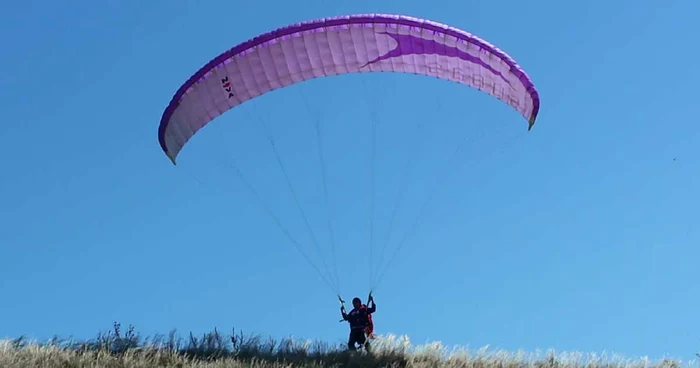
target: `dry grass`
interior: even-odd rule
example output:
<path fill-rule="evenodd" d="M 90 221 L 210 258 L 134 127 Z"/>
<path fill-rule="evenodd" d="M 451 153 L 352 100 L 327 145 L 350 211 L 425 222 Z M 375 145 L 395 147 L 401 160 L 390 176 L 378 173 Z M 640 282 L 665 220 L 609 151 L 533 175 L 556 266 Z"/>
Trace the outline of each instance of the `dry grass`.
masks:
<path fill-rule="evenodd" d="M 21 339 L 0 341 L 0 368 L 18 368 L 59 367 L 64 368 L 83 367 L 148 368 L 155 367 L 246 368 L 251 367 L 266 368 L 289 367 L 421 367 L 480 368 L 588 368 L 682 367 L 682 362 L 664 359 L 656 362 L 645 359 L 630 360 L 615 356 L 574 353 L 556 353 L 552 352 L 529 354 L 521 351 L 514 353 L 500 351 L 490 352 L 485 348 L 472 352 L 465 349 L 455 349 L 449 350 L 437 343 L 413 347 L 406 337 L 385 336 L 373 341 L 373 354 L 351 353 L 343 350 L 342 346 L 334 347 L 324 343 L 286 339 L 279 342 L 257 337 L 246 337 L 241 334 L 223 335 L 216 330 L 197 338 L 191 334 L 186 339 L 178 338 L 173 331 L 167 336 L 157 336 L 151 339 L 142 339 L 131 327 L 123 334 L 119 324 L 115 324 L 114 330 L 89 341 L 78 342 L 55 339 L 41 343 Z"/>

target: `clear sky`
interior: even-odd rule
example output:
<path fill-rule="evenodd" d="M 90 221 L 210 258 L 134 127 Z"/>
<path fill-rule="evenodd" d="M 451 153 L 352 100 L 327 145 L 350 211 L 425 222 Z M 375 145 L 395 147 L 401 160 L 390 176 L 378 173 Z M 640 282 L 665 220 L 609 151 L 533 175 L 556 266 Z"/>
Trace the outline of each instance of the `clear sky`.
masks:
<path fill-rule="evenodd" d="M 313 118 L 321 122 L 341 293 L 349 301 L 354 295 L 367 296 L 371 263 L 378 263 L 405 163 L 415 157 L 391 234 L 395 245 L 429 197 L 424 216 L 376 290 L 378 333 L 408 334 L 415 343 L 438 339 L 446 344 L 528 350 L 549 349 L 691 358 L 700 348 L 699 230 L 697 226 L 699 154 L 697 41 L 699 1 L 413 1 L 157 1 L 28 1 L 5 2 L 0 10 L 0 138 L 0 336 L 46 338 L 54 335 L 90 338 L 116 321 L 134 325 L 144 334 L 235 329 L 279 337 L 290 335 L 343 342 L 349 328 L 339 322 L 338 302 L 331 291 L 227 165 L 238 161 L 245 176 L 286 228 L 315 255 L 312 241 L 259 122 L 264 121 L 275 140 L 291 181 L 327 261 L 333 267 Z M 411 75 L 356 75 L 317 80 L 270 94 L 226 114 L 199 133 L 182 152 L 178 166 L 173 166 L 158 146 L 157 129 L 161 113 L 178 87 L 203 64 L 231 46 L 274 28 L 319 17 L 371 12 L 399 13 L 431 19 L 465 29 L 492 42 L 515 58 L 535 82 L 543 101 L 538 122 L 529 134 L 522 117 L 491 97 L 449 82 Z M 374 202 L 370 190 L 371 116 L 378 121 Z M 449 156 L 461 137 L 487 133 L 450 163 Z M 369 213 L 373 203 L 377 210 L 373 228 Z M 430 198 L 430 186 L 437 179 L 438 191 Z"/>

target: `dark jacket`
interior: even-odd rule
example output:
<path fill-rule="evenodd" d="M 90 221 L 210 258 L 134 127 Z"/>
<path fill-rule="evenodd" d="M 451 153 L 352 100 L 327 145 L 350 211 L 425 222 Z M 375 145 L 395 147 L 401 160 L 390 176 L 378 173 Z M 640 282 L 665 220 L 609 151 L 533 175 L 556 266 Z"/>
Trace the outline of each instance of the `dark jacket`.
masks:
<path fill-rule="evenodd" d="M 376 304 L 372 302 L 372 307 L 363 306 L 358 309 L 354 309 L 347 313 L 341 311 L 344 320 L 348 321 L 350 325 L 351 329 L 363 329 L 369 325 L 369 320 L 368 315 L 374 313 L 376 310 Z"/>

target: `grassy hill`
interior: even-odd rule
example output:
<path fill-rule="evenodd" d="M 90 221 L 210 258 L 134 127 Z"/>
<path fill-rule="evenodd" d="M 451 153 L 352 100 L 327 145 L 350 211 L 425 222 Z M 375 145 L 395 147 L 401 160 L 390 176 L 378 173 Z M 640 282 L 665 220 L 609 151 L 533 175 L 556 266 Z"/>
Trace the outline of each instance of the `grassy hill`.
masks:
<path fill-rule="evenodd" d="M 419 367 L 532 368 L 657 367 L 682 367 L 682 362 L 664 359 L 655 362 L 644 358 L 632 360 L 612 356 L 575 353 L 538 353 L 530 354 L 523 352 L 510 353 L 502 351 L 489 352 L 486 348 L 473 352 L 462 349 L 450 351 L 438 343 L 412 347 L 407 338 L 381 336 L 373 341 L 373 354 L 346 352 L 343 346 L 331 346 L 322 342 L 264 339 L 258 336 L 245 336 L 234 331 L 229 335 L 225 335 L 216 330 L 201 336 L 189 335 L 185 338 L 179 337 L 173 332 L 167 335 L 143 338 L 138 335 L 131 326 L 124 333 L 119 324 L 115 324 L 113 330 L 86 341 L 75 341 L 55 338 L 45 342 L 32 342 L 22 338 L 0 341 L 0 368 L 99 367 L 142 368 L 161 367 L 235 368 L 322 367 Z"/>

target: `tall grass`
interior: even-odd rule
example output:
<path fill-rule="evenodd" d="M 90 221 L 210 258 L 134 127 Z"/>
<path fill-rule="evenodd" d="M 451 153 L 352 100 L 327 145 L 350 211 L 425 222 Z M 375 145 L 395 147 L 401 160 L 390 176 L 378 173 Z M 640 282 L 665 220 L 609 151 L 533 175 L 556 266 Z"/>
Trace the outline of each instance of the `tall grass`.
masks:
<path fill-rule="evenodd" d="M 84 367 L 121 367 L 125 368 L 158 367 L 242 368 L 315 367 L 395 367 L 506 368 L 591 368 L 682 367 L 682 362 L 665 359 L 654 361 L 644 358 L 633 360 L 615 356 L 575 353 L 536 352 L 536 353 L 493 351 L 483 348 L 473 352 L 466 349 L 447 349 L 438 342 L 414 347 L 406 337 L 380 336 L 373 341 L 372 354 L 347 352 L 343 345 L 335 346 L 310 340 L 296 341 L 290 338 L 279 341 L 233 332 L 227 336 L 215 330 L 197 337 L 190 333 L 186 338 L 178 337 L 174 331 L 167 335 L 159 335 L 152 338 L 141 338 L 131 325 L 124 333 L 120 324 L 116 323 L 111 331 L 98 334 L 96 338 L 86 341 L 77 341 L 55 338 L 45 342 L 28 341 L 23 338 L 0 341 L 0 367 L 15 368 L 59 367 L 63 368 Z"/>

